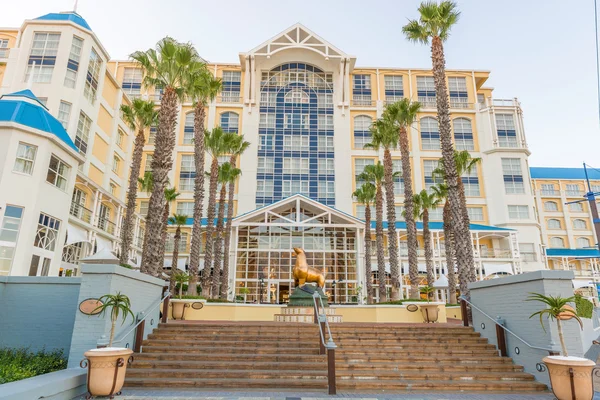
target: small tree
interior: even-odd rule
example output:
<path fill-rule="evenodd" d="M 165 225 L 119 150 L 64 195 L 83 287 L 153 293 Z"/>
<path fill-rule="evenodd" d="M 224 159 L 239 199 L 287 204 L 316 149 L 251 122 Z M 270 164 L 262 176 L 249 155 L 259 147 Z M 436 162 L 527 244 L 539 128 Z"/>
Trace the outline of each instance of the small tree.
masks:
<path fill-rule="evenodd" d="M 540 319 L 540 323 L 545 333 L 546 331 L 543 322 L 543 316 L 546 315 L 551 320 L 556 320 L 563 356 L 568 357 L 567 349 L 564 340 L 561 319 L 574 318 L 580 325 L 583 330 L 583 323 L 572 307 L 568 306 L 568 303 L 575 301 L 575 297 L 563 298 L 559 296 L 547 296 L 537 293 L 531 293 L 527 300 L 528 301 L 538 301 L 548 306 L 548 307 L 532 314 L 529 318 L 539 315 Z"/>
<path fill-rule="evenodd" d="M 189 282 L 190 278 L 190 276 L 186 273 L 180 270 L 177 270 L 174 274 L 173 278 L 175 282 L 176 286 L 179 285 L 179 299 L 181 299 L 182 298 L 183 286 L 185 283 Z"/>
<path fill-rule="evenodd" d="M 427 285 L 420 288 L 420 293 L 426 295 L 426 299 L 429 304 L 430 301 L 430 294 L 435 290 L 432 286 L 428 285 Z"/>
<path fill-rule="evenodd" d="M 132 315 L 131 316 L 135 322 L 135 317 L 131 309 L 130 299 L 125 295 L 118 292 L 115 295 L 109 294 L 104 295 L 98 300 L 103 303 L 95 309 L 94 312 L 99 311 L 100 316 L 104 315 L 107 310 L 109 311 L 111 320 L 111 328 L 108 348 L 112 346 L 115 332 L 116 322 L 121 315 L 124 323 L 128 315 Z"/>

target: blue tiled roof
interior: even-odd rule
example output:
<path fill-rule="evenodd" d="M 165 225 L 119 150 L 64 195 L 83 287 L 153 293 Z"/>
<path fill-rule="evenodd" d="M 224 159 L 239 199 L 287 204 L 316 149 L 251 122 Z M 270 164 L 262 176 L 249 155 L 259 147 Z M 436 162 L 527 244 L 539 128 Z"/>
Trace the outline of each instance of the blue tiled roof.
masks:
<path fill-rule="evenodd" d="M 546 248 L 546 256 L 563 257 L 570 257 L 587 258 L 591 258 L 600 257 L 600 251 L 597 249 L 577 249 L 555 248 Z"/>
<path fill-rule="evenodd" d="M 62 12 L 60 13 L 50 13 L 34 19 L 39 20 L 62 21 L 70 21 L 86 29 L 91 31 L 91 28 L 87 22 L 78 14 L 74 12 Z"/>
<path fill-rule="evenodd" d="M 530 167 L 531 179 L 556 179 L 579 180 L 585 179 L 584 168 L 565 168 L 543 167 Z M 596 170 L 588 168 L 588 175 L 590 179 L 600 180 L 600 172 Z"/>
<path fill-rule="evenodd" d="M 48 111 L 29 89 L 24 91 L 8 94 L 0 97 L 0 122 L 13 122 L 36 129 L 53 134 L 75 151 L 79 151 L 60 122 L 48 112 Z M 26 101 L 25 99 L 36 101 L 37 104 Z"/>
<path fill-rule="evenodd" d="M 476 224 L 470 224 L 470 230 L 475 231 L 513 231 L 513 229 L 504 228 L 493 226 L 484 225 Z M 443 223 L 435 221 L 433 222 L 429 222 L 429 229 L 434 230 L 443 230 Z M 396 228 L 400 230 L 406 230 L 406 223 L 403 221 L 396 221 Z M 416 222 L 416 226 L 418 230 L 422 230 L 423 226 L 422 222 Z M 372 229 L 376 229 L 376 221 L 371 221 L 371 225 Z M 388 225 L 387 221 L 383 221 L 383 228 L 387 229 Z"/>

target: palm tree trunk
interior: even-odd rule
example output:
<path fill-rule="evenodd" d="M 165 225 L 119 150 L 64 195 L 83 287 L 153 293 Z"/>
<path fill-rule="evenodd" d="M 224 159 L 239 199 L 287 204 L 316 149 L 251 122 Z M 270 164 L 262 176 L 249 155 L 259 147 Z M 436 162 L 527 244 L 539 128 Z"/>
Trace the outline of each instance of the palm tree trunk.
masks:
<path fill-rule="evenodd" d="M 220 286 L 222 277 L 221 272 L 222 271 L 221 266 L 223 247 L 224 211 L 224 206 L 226 198 L 226 185 L 222 183 L 219 200 L 219 209 L 217 219 L 215 242 L 212 287 L 212 294 L 214 298 L 220 297 Z"/>
<path fill-rule="evenodd" d="M 178 266 L 178 261 L 179 247 L 181 236 L 181 227 L 178 226 L 175 233 L 174 238 L 174 247 L 173 251 L 171 269 L 169 289 L 170 293 L 174 293 L 176 283 L 174 278 L 175 278 L 176 273 Z"/>
<path fill-rule="evenodd" d="M 196 171 L 196 175 L 194 181 L 194 203 L 193 220 L 190 255 L 189 276 L 190 276 L 187 295 L 197 295 L 197 288 L 199 269 L 202 237 L 201 226 L 204 196 L 205 171 L 204 168 L 205 158 L 204 131 L 205 109 L 202 103 L 198 102 L 195 108 L 194 123 L 194 158 Z"/>
<path fill-rule="evenodd" d="M 387 211 L 388 233 L 388 245 L 391 280 L 391 300 L 398 300 L 400 297 L 400 276 L 398 254 L 398 240 L 395 223 L 396 223 L 395 202 L 393 175 L 393 163 L 390 150 L 384 148 L 384 179 Z"/>
<path fill-rule="evenodd" d="M 221 285 L 221 299 L 227 299 L 229 290 L 228 282 L 229 276 L 230 248 L 233 215 L 234 211 L 234 204 L 235 181 L 229 182 L 228 195 L 228 208 L 226 224 L 224 233 L 223 252 L 223 267 Z M 229 161 L 232 166 L 236 166 L 236 156 L 231 156 Z"/>
<path fill-rule="evenodd" d="M 408 134 L 406 127 L 401 127 L 399 131 L 399 141 L 401 153 L 402 169 L 404 188 L 404 211 L 407 230 L 407 241 L 409 269 L 409 276 L 411 284 L 410 293 L 410 298 L 417 299 L 420 297 L 418 281 L 418 247 L 416 223 L 414 216 L 413 188 L 412 185 L 412 174 L 410 160 L 410 152 Z"/>
<path fill-rule="evenodd" d="M 559 338 L 562 350 L 562 356 L 564 357 L 568 357 L 568 353 L 566 345 L 564 340 L 564 336 L 562 328 L 562 324 L 560 319 L 556 319 L 557 323 L 558 331 Z"/>
<path fill-rule="evenodd" d="M 116 316 L 112 316 L 114 317 L 111 317 L 111 329 L 109 339 L 109 343 L 108 347 L 112 347 L 113 344 L 116 327 Z"/>
<path fill-rule="evenodd" d="M 163 249 L 163 253 L 164 255 L 164 250 L 167 239 L 168 221 L 170 213 L 170 207 L 169 203 L 166 199 L 165 202 L 163 213 L 163 218 L 164 222 L 162 230 L 162 239 L 161 241 Z M 162 265 L 161 268 L 162 270 Z"/>
<path fill-rule="evenodd" d="M 387 301 L 386 279 L 385 256 L 384 252 L 383 221 L 383 196 L 381 184 L 377 184 L 376 195 L 376 236 L 377 256 L 378 270 L 379 292 L 379 302 L 383 302 Z"/>
<path fill-rule="evenodd" d="M 121 241 L 120 264 L 129 264 L 129 252 L 132 244 L 134 233 L 134 225 L 136 204 L 138 185 L 138 180 L 140 173 L 145 138 L 144 131 L 140 130 L 135 138 L 129 179 L 129 183 L 127 197 L 127 204 L 121 232 Z"/>
<path fill-rule="evenodd" d="M 153 188 L 149 203 L 146 227 L 146 236 L 147 242 L 143 253 L 141 271 L 158 277 L 164 263 L 164 248 L 161 243 L 164 220 L 162 211 L 164 204 L 164 190 L 167 185 L 168 174 L 173 165 L 172 156 L 175 144 L 175 128 L 177 117 L 177 95 L 173 87 L 166 87 L 163 93 L 159 115 L 159 121 L 155 144 L 154 158 L 151 165 L 154 179 Z"/>
<path fill-rule="evenodd" d="M 422 216 L 423 224 L 424 248 L 425 252 L 426 264 L 427 282 L 428 286 L 432 286 L 434 281 L 433 262 L 433 254 L 431 233 L 429 227 L 429 210 L 425 208 L 423 211 L 423 218 Z"/>
<path fill-rule="evenodd" d="M 450 205 L 455 236 L 455 247 L 458 266 L 468 271 L 474 267 L 474 263 L 469 226 L 464 220 L 465 212 L 461 205 L 458 183 L 458 175 L 454 155 L 454 147 L 452 142 L 448 95 L 446 82 L 445 63 L 443 44 L 440 37 L 435 36 L 432 40 L 431 54 L 436 94 L 436 98 L 440 138 L 446 179 L 448 187 L 448 201 Z M 468 287 L 461 287 L 462 294 L 468 296 Z M 468 272 L 464 277 L 468 279 Z"/>
<path fill-rule="evenodd" d="M 466 197 L 464 188 L 464 184 L 461 177 L 458 178 L 458 183 L 460 198 L 461 206 L 463 217 L 464 222 L 469 229 L 469 240 L 471 250 L 473 247 L 472 237 L 470 231 L 470 218 L 468 214 L 468 210 L 466 204 Z M 469 268 L 467 272 L 468 279 L 468 283 L 477 281 L 477 276 L 475 268 L 474 262 Z"/>
<path fill-rule="evenodd" d="M 364 235 L 365 251 L 365 273 L 367 296 L 367 304 L 372 304 L 374 296 L 373 293 L 372 268 L 371 263 L 371 208 L 369 204 L 365 204 L 365 231 Z"/>
<path fill-rule="evenodd" d="M 207 298 L 214 298 L 214 295 L 209 294 L 211 285 L 211 268 L 213 260 L 214 239 L 213 238 L 215 211 L 216 194 L 218 179 L 218 158 L 213 158 L 211 165 L 210 175 L 209 194 L 207 216 L 206 241 L 205 246 L 204 268 L 202 285 L 203 293 Z M 214 270 L 213 274 L 217 274 L 219 272 Z"/>
<path fill-rule="evenodd" d="M 454 251 L 453 234 L 451 214 L 448 202 L 446 200 L 443 210 L 443 219 L 445 243 L 445 253 L 447 273 L 449 293 L 448 303 L 453 304 L 457 304 L 456 289 L 456 274 L 454 260 Z"/>

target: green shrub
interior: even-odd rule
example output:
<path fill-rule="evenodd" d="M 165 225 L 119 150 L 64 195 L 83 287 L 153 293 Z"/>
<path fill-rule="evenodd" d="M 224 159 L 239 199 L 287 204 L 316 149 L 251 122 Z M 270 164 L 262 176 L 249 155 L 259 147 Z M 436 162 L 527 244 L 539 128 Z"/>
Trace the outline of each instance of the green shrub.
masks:
<path fill-rule="evenodd" d="M 23 348 L 19 349 L 6 349 L 0 349 L 0 384 L 16 381 L 64 369 L 67 367 L 67 360 L 62 350 L 32 352 L 28 349 Z"/>
<path fill-rule="evenodd" d="M 591 319 L 592 318 L 593 304 L 593 303 L 579 295 L 575 295 L 576 312 L 579 317 Z"/>
<path fill-rule="evenodd" d="M 377 305 L 401 305 L 403 302 L 403 300 L 397 300 L 395 301 L 390 301 L 375 303 Z"/>
<path fill-rule="evenodd" d="M 130 264 L 122 263 L 121 262 L 120 266 L 128 269 L 133 269 L 133 268 Z"/>
<path fill-rule="evenodd" d="M 231 301 L 224 299 L 207 299 L 207 302 L 210 303 L 231 303 Z"/>
<path fill-rule="evenodd" d="M 180 299 L 205 299 L 205 297 L 201 296 L 185 295 L 184 295 L 180 297 L 182 298 Z M 179 299 L 179 297 L 176 298 Z"/>

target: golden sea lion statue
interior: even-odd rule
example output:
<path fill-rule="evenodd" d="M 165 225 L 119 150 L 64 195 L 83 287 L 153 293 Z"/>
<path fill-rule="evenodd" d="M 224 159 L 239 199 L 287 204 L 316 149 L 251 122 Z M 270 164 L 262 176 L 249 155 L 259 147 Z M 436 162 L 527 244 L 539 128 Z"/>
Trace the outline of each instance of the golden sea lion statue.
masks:
<path fill-rule="evenodd" d="M 294 283 L 296 287 L 301 286 L 309 282 L 316 282 L 321 289 L 325 286 L 325 280 L 326 270 L 321 271 L 321 270 L 308 266 L 305 253 L 303 249 L 296 247 L 293 248 L 296 260 L 293 272 Z"/>

